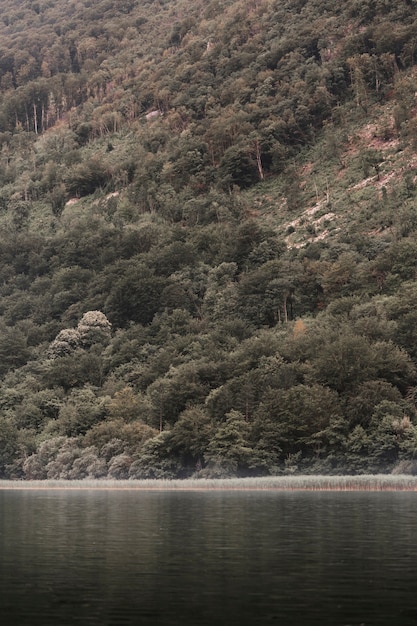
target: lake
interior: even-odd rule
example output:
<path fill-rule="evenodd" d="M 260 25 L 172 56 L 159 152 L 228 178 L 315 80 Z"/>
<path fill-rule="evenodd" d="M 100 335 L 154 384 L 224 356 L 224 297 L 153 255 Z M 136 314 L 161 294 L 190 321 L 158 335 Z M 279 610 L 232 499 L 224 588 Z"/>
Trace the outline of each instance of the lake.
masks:
<path fill-rule="evenodd" d="M 248 626 L 265 625 L 296 626 L 310 625 L 349 626 L 414 626 L 417 622 L 417 494 L 410 492 L 246 492 L 74 490 L 0 490 L 0 623 L 18 626 L 115 625 Z"/>

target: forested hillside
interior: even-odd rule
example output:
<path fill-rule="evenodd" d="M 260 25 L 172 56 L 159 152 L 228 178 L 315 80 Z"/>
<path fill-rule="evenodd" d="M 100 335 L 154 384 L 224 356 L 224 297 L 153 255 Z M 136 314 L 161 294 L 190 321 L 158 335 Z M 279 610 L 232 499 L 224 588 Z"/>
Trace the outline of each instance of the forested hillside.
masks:
<path fill-rule="evenodd" d="M 417 1 L 376 0 L 211 0 L 0 0 L 0 476 L 10 478 L 137 478 L 305 473 L 417 472 Z"/>

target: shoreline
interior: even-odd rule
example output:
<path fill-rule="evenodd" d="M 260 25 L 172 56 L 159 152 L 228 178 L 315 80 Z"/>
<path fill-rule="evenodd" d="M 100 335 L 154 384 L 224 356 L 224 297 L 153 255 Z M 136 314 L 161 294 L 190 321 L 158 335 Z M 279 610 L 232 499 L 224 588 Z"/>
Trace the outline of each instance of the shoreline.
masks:
<path fill-rule="evenodd" d="M 30 481 L 0 480 L 0 490 L 67 490 L 134 491 L 205 491 L 209 492 L 230 491 L 273 491 L 277 492 L 306 491 L 365 491 L 369 492 L 386 491 L 417 491 L 417 476 L 403 475 L 382 475 L 326 476 L 298 475 L 300 476 L 280 476 L 249 478 L 208 479 L 176 479 L 170 480 L 158 479 L 136 480 L 87 479 L 77 480 L 34 480 Z"/>

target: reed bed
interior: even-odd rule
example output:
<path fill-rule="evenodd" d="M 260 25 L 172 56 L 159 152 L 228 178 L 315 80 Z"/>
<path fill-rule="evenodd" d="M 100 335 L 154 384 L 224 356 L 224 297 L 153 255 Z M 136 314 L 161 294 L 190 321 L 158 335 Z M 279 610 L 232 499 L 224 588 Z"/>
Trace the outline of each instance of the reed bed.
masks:
<path fill-rule="evenodd" d="M 59 480 L 42 480 L 22 481 L 0 480 L 0 489 L 18 489 L 22 490 L 39 489 L 105 490 L 174 491 L 183 491 L 187 490 L 202 491 L 260 491 L 264 490 L 283 491 L 417 491 L 417 476 L 405 475 L 371 475 L 337 476 L 302 475 L 298 476 L 276 476 L 249 478 L 210 479 L 164 480 L 111 480 L 107 479 Z"/>

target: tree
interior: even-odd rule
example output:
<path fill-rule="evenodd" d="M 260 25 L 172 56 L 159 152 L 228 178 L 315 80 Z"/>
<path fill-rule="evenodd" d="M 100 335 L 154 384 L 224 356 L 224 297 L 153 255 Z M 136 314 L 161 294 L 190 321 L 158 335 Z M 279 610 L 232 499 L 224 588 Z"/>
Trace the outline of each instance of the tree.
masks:
<path fill-rule="evenodd" d="M 350 394 L 346 397 L 344 409 L 348 421 L 351 428 L 359 425 L 365 428 L 368 426 L 376 406 L 384 400 L 399 404 L 402 399 L 401 393 L 398 389 L 388 382 L 383 380 L 370 380 L 361 383 L 355 390 L 355 394 Z"/>
<path fill-rule="evenodd" d="M 134 458 L 147 440 L 157 435 L 158 431 L 149 426 L 138 419 L 134 421 L 127 423 L 119 417 L 110 417 L 93 425 L 87 432 L 83 439 L 83 445 L 88 447 L 95 446 L 99 452 L 101 458 L 105 458 L 107 463 L 112 457 L 126 452 Z"/>
<path fill-rule="evenodd" d="M 219 180 L 222 188 L 231 190 L 234 184 L 241 188 L 245 188 L 250 186 L 258 180 L 257 163 L 253 158 L 250 149 L 245 149 L 232 146 L 226 150 L 219 164 Z"/>
<path fill-rule="evenodd" d="M 92 479 L 105 477 L 107 473 L 107 465 L 104 460 L 99 458 L 97 450 L 94 446 L 89 446 L 91 447 L 83 448 L 80 452 L 80 456 L 74 459 L 71 469 L 69 473 L 69 478 L 72 480 L 78 480 L 88 478 Z"/>
<path fill-rule="evenodd" d="M 80 389 L 73 389 L 70 393 L 66 401 L 60 409 L 56 425 L 56 431 L 60 434 L 66 435 L 68 437 L 74 437 L 85 433 L 95 424 L 103 419 L 105 414 L 105 407 L 103 401 L 97 398 L 92 388 L 87 385 Z"/>
<path fill-rule="evenodd" d="M 5 478 L 7 475 L 7 468 L 9 464 L 10 466 L 17 456 L 19 451 L 18 438 L 18 432 L 12 421 L 4 417 L 0 417 L 0 477 Z"/>
<path fill-rule="evenodd" d="M 301 452 L 311 459 L 325 457 L 333 447 L 340 445 L 341 440 L 340 423 L 341 411 L 338 396 L 335 392 L 323 386 L 316 384 L 310 386 L 304 384 L 292 386 L 288 389 L 266 391 L 259 407 L 255 414 L 255 429 L 258 439 L 262 439 L 264 448 L 273 450 L 281 450 L 281 461 L 286 455 Z"/>
<path fill-rule="evenodd" d="M 76 196 L 80 197 L 92 194 L 98 189 L 106 187 L 110 178 L 108 170 L 103 162 L 96 158 L 71 167 L 67 172 L 64 180 L 67 192 L 71 196 Z"/>
<path fill-rule="evenodd" d="M 330 337 L 326 340 L 323 336 L 324 343 L 311 363 L 317 380 L 321 383 L 327 385 L 338 392 L 351 391 L 357 385 L 367 380 L 376 379 L 377 369 L 375 358 L 375 352 L 367 339 L 351 332 L 346 329 L 336 336 Z"/>
<path fill-rule="evenodd" d="M 182 364 L 175 367 L 171 365 L 165 375 L 160 377 L 148 386 L 147 391 L 147 395 L 152 402 L 154 418 L 153 420 L 154 426 L 158 423 L 161 431 L 167 424 L 174 424 L 178 419 L 181 413 L 190 405 L 197 405 L 203 401 L 206 395 L 208 387 L 207 383 L 199 373 L 199 362 L 190 361 L 192 362 Z"/>
<path fill-rule="evenodd" d="M 129 478 L 146 479 L 170 479 L 180 477 L 182 469 L 179 459 L 171 454 L 170 442 L 171 436 L 169 431 L 162 433 L 146 442 L 141 451 L 138 459 L 134 461 L 130 467 L 129 474 Z"/>
<path fill-rule="evenodd" d="M 10 328 L 0 324 L 0 376 L 2 376 L 10 369 L 21 366 L 30 358 L 30 350 L 27 345 L 27 341 L 23 333 L 17 328 Z"/>
<path fill-rule="evenodd" d="M 143 419 L 144 407 L 146 404 L 145 399 L 141 396 L 135 393 L 131 387 L 125 387 L 116 392 L 107 406 L 107 411 L 112 419 L 120 419 L 127 423 L 139 419 Z"/>
<path fill-rule="evenodd" d="M 80 338 L 80 343 L 83 347 L 87 347 L 97 343 L 108 343 L 111 333 L 111 324 L 104 313 L 100 311 L 88 311 L 83 316 L 77 326 L 77 331 Z"/>
<path fill-rule="evenodd" d="M 124 479 L 128 478 L 131 465 L 132 465 L 132 458 L 128 454 L 124 453 L 112 458 L 109 464 L 108 469 L 108 474 L 109 478 Z"/>
<path fill-rule="evenodd" d="M 23 464 L 23 471 L 26 478 L 31 479 L 47 479 L 47 467 L 49 463 L 54 461 L 60 450 L 68 441 L 66 437 L 62 436 L 54 436 L 40 443 L 36 452 L 26 458 Z"/>
<path fill-rule="evenodd" d="M 203 315 L 207 315 L 214 321 L 221 320 L 231 316 L 235 312 L 237 295 L 236 283 L 237 265 L 233 262 L 229 263 L 223 262 L 218 266 L 211 269 L 208 274 L 202 309 Z"/>
<path fill-rule="evenodd" d="M 62 444 L 57 452 L 56 456 L 50 460 L 46 466 L 46 479 L 68 479 L 72 476 L 72 472 L 74 463 L 81 456 L 81 451 L 75 438 L 67 438 Z"/>
<path fill-rule="evenodd" d="M 186 468 L 188 467 L 193 471 L 202 467 L 204 462 L 204 456 L 208 448 L 209 443 L 215 431 L 215 427 L 212 421 L 204 410 L 198 407 L 190 407 L 182 413 L 170 432 L 171 436 L 170 440 L 172 445 L 180 454 L 182 461 L 182 466 Z"/>
<path fill-rule="evenodd" d="M 271 260 L 243 276 L 239 284 L 239 301 L 241 310 L 251 321 L 272 326 L 278 323 L 287 323 L 293 316 L 293 305 L 298 279 L 298 274 L 300 267 L 298 263 L 285 263 L 280 260 Z"/>
<path fill-rule="evenodd" d="M 409 419 L 404 421 L 404 414 L 399 405 L 386 401 L 382 401 L 375 409 L 371 419 L 369 434 L 368 453 L 368 459 L 369 467 L 372 472 L 382 472 L 391 471 L 398 459 L 401 442 L 406 436 L 406 432 L 410 424 Z"/>
<path fill-rule="evenodd" d="M 205 455 L 205 460 L 207 464 L 207 469 L 204 475 L 209 475 L 215 477 L 227 477 L 247 474 L 252 452 L 249 442 L 249 427 L 243 416 L 239 412 L 232 410 L 226 416 L 225 422 L 218 427 L 207 448 Z"/>
<path fill-rule="evenodd" d="M 155 275 L 153 271 L 141 263 L 132 262 L 125 265 L 121 274 L 110 281 L 110 289 L 105 305 L 105 309 L 110 319 L 119 326 L 126 326 L 129 322 L 150 323 L 155 314 L 161 307 L 161 294 L 168 283 L 166 279 Z"/>
<path fill-rule="evenodd" d="M 63 387 L 66 391 L 89 384 L 97 387 L 101 385 L 103 377 L 103 360 L 101 356 L 92 351 L 87 352 L 81 349 L 76 349 L 73 353 L 62 356 L 57 356 L 52 360 L 45 361 L 42 365 L 40 377 L 45 384 L 52 387 L 56 385 Z"/>
<path fill-rule="evenodd" d="M 64 356 L 73 353 L 79 346 L 81 338 L 79 331 L 76 329 L 68 328 L 70 329 L 64 329 L 60 331 L 54 340 L 50 345 L 47 353 L 50 358 L 55 358 Z"/>
<path fill-rule="evenodd" d="M 346 461 L 346 468 L 349 473 L 357 473 L 369 471 L 369 451 L 368 449 L 370 438 L 365 430 L 362 426 L 358 425 L 347 435 L 344 452 Z"/>

